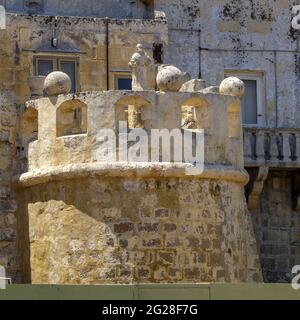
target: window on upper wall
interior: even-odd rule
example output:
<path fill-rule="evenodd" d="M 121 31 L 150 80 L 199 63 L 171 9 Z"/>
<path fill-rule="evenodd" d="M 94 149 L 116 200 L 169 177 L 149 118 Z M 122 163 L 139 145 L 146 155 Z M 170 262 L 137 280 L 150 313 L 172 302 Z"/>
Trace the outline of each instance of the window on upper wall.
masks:
<path fill-rule="evenodd" d="M 60 57 L 62 58 L 50 57 L 36 57 L 34 61 L 35 65 L 35 74 L 38 75 L 46 76 L 50 73 L 54 71 L 61 71 L 67 73 L 70 78 L 72 83 L 71 92 L 74 93 L 77 91 L 78 87 L 78 75 L 77 77 L 78 69 L 78 60 L 73 58 L 66 58 Z"/>
<path fill-rule="evenodd" d="M 129 74 L 116 74 L 115 77 L 115 89 L 118 90 L 132 90 L 132 81 L 131 74 L 127 73 Z"/>
<path fill-rule="evenodd" d="M 263 73 L 243 73 L 227 71 L 225 74 L 225 78 L 230 76 L 234 76 L 242 80 L 245 84 L 246 89 L 245 94 L 241 102 L 242 116 L 242 121 L 244 125 L 254 125 L 263 126 L 265 123 L 265 117 L 263 105 Z"/>

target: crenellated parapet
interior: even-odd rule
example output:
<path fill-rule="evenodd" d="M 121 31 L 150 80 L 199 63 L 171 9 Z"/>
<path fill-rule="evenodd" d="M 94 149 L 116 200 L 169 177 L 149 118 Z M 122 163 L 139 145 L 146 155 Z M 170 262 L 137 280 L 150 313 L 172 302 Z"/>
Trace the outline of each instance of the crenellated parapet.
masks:
<path fill-rule="evenodd" d="M 149 137 L 149 163 L 154 162 L 151 158 L 151 146 L 150 142 L 151 130 L 156 129 L 166 129 L 170 131 L 174 129 L 187 130 L 204 129 L 204 163 L 208 165 L 230 166 L 243 170 L 243 157 L 242 150 L 243 146 L 240 119 L 240 100 L 235 97 L 213 93 L 189 92 L 124 91 L 107 91 L 105 92 L 95 92 L 81 93 L 77 95 L 61 95 L 55 98 L 44 98 L 28 102 L 27 107 L 36 109 L 38 113 L 38 139 L 30 144 L 28 157 L 29 161 L 29 171 L 49 167 L 60 165 L 101 162 L 107 160 L 101 156 L 104 147 L 99 138 L 99 132 L 104 129 L 112 129 L 116 134 L 116 145 L 118 145 L 119 125 L 120 121 L 127 124 L 128 132 L 133 129 L 140 128 L 145 130 Z M 195 124 L 194 129 L 181 128 L 184 121 L 184 106 L 193 107 L 193 115 Z M 118 162 L 123 161 L 117 156 L 114 161 Z M 139 110 L 132 113 L 130 107 Z"/>
<path fill-rule="evenodd" d="M 138 46 L 138 52 L 132 61 L 132 71 L 135 75 L 133 91 L 106 91 L 84 92 L 73 95 L 67 94 L 68 81 L 64 75 L 57 75 L 57 81 L 52 82 L 53 73 L 44 83 L 53 83 L 46 88 L 49 96 L 28 102 L 26 109 L 38 114 L 38 129 L 37 140 L 31 142 L 28 151 L 28 171 L 17 177 L 18 197 L 23 200 L 18 212 L 29 228 L 23 231 L 20 238 L 24 257 L 27 280 L 33 283 L 76 283 L 80 284 L 123 283 L 180 283 L 225 281 L 230 282 L 259 281 L 261 277 L 254 236 L 251 227 L 251 217 L 246 209 L 243 187 L 248 182 L 248 175 L 243 168 L 243 140 L 239 97 L 245 88 L 237 79 L 229 79 L 218 88 L 206 88 L 202 79 L 189 80 L 189 76 L 172 66 L 162 66 L 158 72 L 157 81 L 159 91 L 147 90 L 141 66 L 148 64 L 148 57 L 142 53 L 142 47 Z"/>

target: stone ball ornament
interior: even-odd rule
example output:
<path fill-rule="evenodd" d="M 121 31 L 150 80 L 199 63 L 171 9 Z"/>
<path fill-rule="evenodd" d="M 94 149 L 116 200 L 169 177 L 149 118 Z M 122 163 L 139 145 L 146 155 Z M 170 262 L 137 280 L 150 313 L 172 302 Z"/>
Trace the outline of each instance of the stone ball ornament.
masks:
<path fill-rule="evenodd" d="M 245 92 L 245 85 L 243 81 L 236 77 L 228 77 L 222 81 L 219 88 L 219 92 L 222 94 L 225 94 L 240 97 L 238 98 L 242 98 L 244 96 Z"/>
<path fill-rule="evenodd" d="M 189 74 L 185 72 L 183 72 L 179 69 L 176 67 L 172 65 L 161 65 L 158 70 L 156 81 L 159 90 L 162 91 L 168 91 L 175 92 L 179 91 L 183 84 L 190 80 L 191 78 Z"/>
<path fill-rule="evenodd" d="M 48 75 L 45 79 L 44 84 L 44 90 L 47 95 L 47 96 L 51 97 L 53 96 L 57 96 L 61 94 L 67 94 L 70 92 L 71 88 L 71 80 L 69 76 L 65 73 L 60 71 L 56 71 L 49 74 Z"/>

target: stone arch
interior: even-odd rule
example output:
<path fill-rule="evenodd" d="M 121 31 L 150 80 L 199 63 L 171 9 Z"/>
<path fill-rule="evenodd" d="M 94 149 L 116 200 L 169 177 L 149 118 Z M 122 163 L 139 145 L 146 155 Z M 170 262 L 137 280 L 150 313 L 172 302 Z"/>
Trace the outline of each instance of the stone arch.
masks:
<path fill-rule="evenodd" d="M 57 108 L 56 115 L 56 133 L 57 137 L 70 135 L 87 133 L 87 105 L 83 102 L 79 100 L 75 99 L 73 100 L 69 100 L 64 102 Z"/>
<path fill-rule="evenodd" d="M 208 113 L 208 103 L 205 99 L 198 97 L 200 96 L 194 97 L 192 96 L 182 101 L 180 108 L 181 108 L 181 124 L 182 128 L 187 129 L 204 129 L 205 127 L 205 123 L 207 123 Z"/>
<path fill-rule="evenodd" d="M 27 144 L 38 139 L 38 111 L 36 108 L 30 107 L 25 110 L 25 111 L 23 115 L 22 122 L 22 133 L 23 139 Z"/>
<path fill-rule="evenodd" d="M 125 96 L 120 99 L 115 103 L 116 125 L 117 130 L 119 131 L 119 121 L 126 121 L 128 128 L 150 128 L 150 102 L 143 97 L 135 95 L 131 95 L 129 96 Z"/>
<path fill-rule="evenodd" d="M 20 163 L 22 170 L 27 170 L 28 164 L 28 152 L 29 144 L 34 141 L 38 140 L 38 111 L 36 108 L 32 107 L 27 107 L 25 110 L 21 119 L 21 145 L 17 147 L 20 157 Z"/>

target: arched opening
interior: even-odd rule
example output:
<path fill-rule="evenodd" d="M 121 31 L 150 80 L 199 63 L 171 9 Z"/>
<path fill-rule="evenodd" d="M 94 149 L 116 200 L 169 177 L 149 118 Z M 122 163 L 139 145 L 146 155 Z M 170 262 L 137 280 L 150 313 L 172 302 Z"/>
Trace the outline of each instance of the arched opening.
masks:
<path fill-rule="evenodd" d="M 22 133 L 23 141 L 27 144 L 33 141 L 38 139 L 38 111 L 34 108 L 28 108 L 24 113 L 22 121 Z"/>
<path fill-rule="evenodd" d="M 38 110 L 32 107 L 30 107 L 25 110 L 21 119 L 21 145 L 17 147 L 20 157 L 20 161 L 21 169 L 22 171 L 26 171 L 28 166 L 28 152 L 29 144 L 34 141 L 38 139 Z"/>
<path fill-rule="evenodd" d="M 126 96 L 117 101 L 115 105 L 115 114 L 116 128 L 119 133 L 119 121 L 125 121 L 129 129 L 139 128 L 148 129 L 150 128 L 150 102 L 144 98 L 139 96 Z"/>
<path fill-rule="evenodd" d="M 207 108 L 208 104 L 206 100 L 198 97 L 191 97 L 182 102 L 181 107 L 181 127 L 184 129 L 204 129 L 208 119 L 208 110 Z"/>
<path fill-rule="evenodd" d="M 197 161 L 197 165 L 204 165 L 204 156 L 205 152 L 204 139 L 204 134 L 206 134 L 206 130 L 209 126 L 208 115 L 208 102 L 204 99 L 198 96 L 189 95 L 189 98 L 182 101 L 180 106 L 181 118 L 181 127 L 184 139 L 183 140 L 183 157 L 185 162 L 195 164 Z"/>
<path fill-rule="evenodd" d="M 70 100 L 61 104 L 58 108 L 56 114 L 56 129 L 57 137 L 63 136 L 80 134 L 87 133 L 87 105 L 79 100 Z"/>

